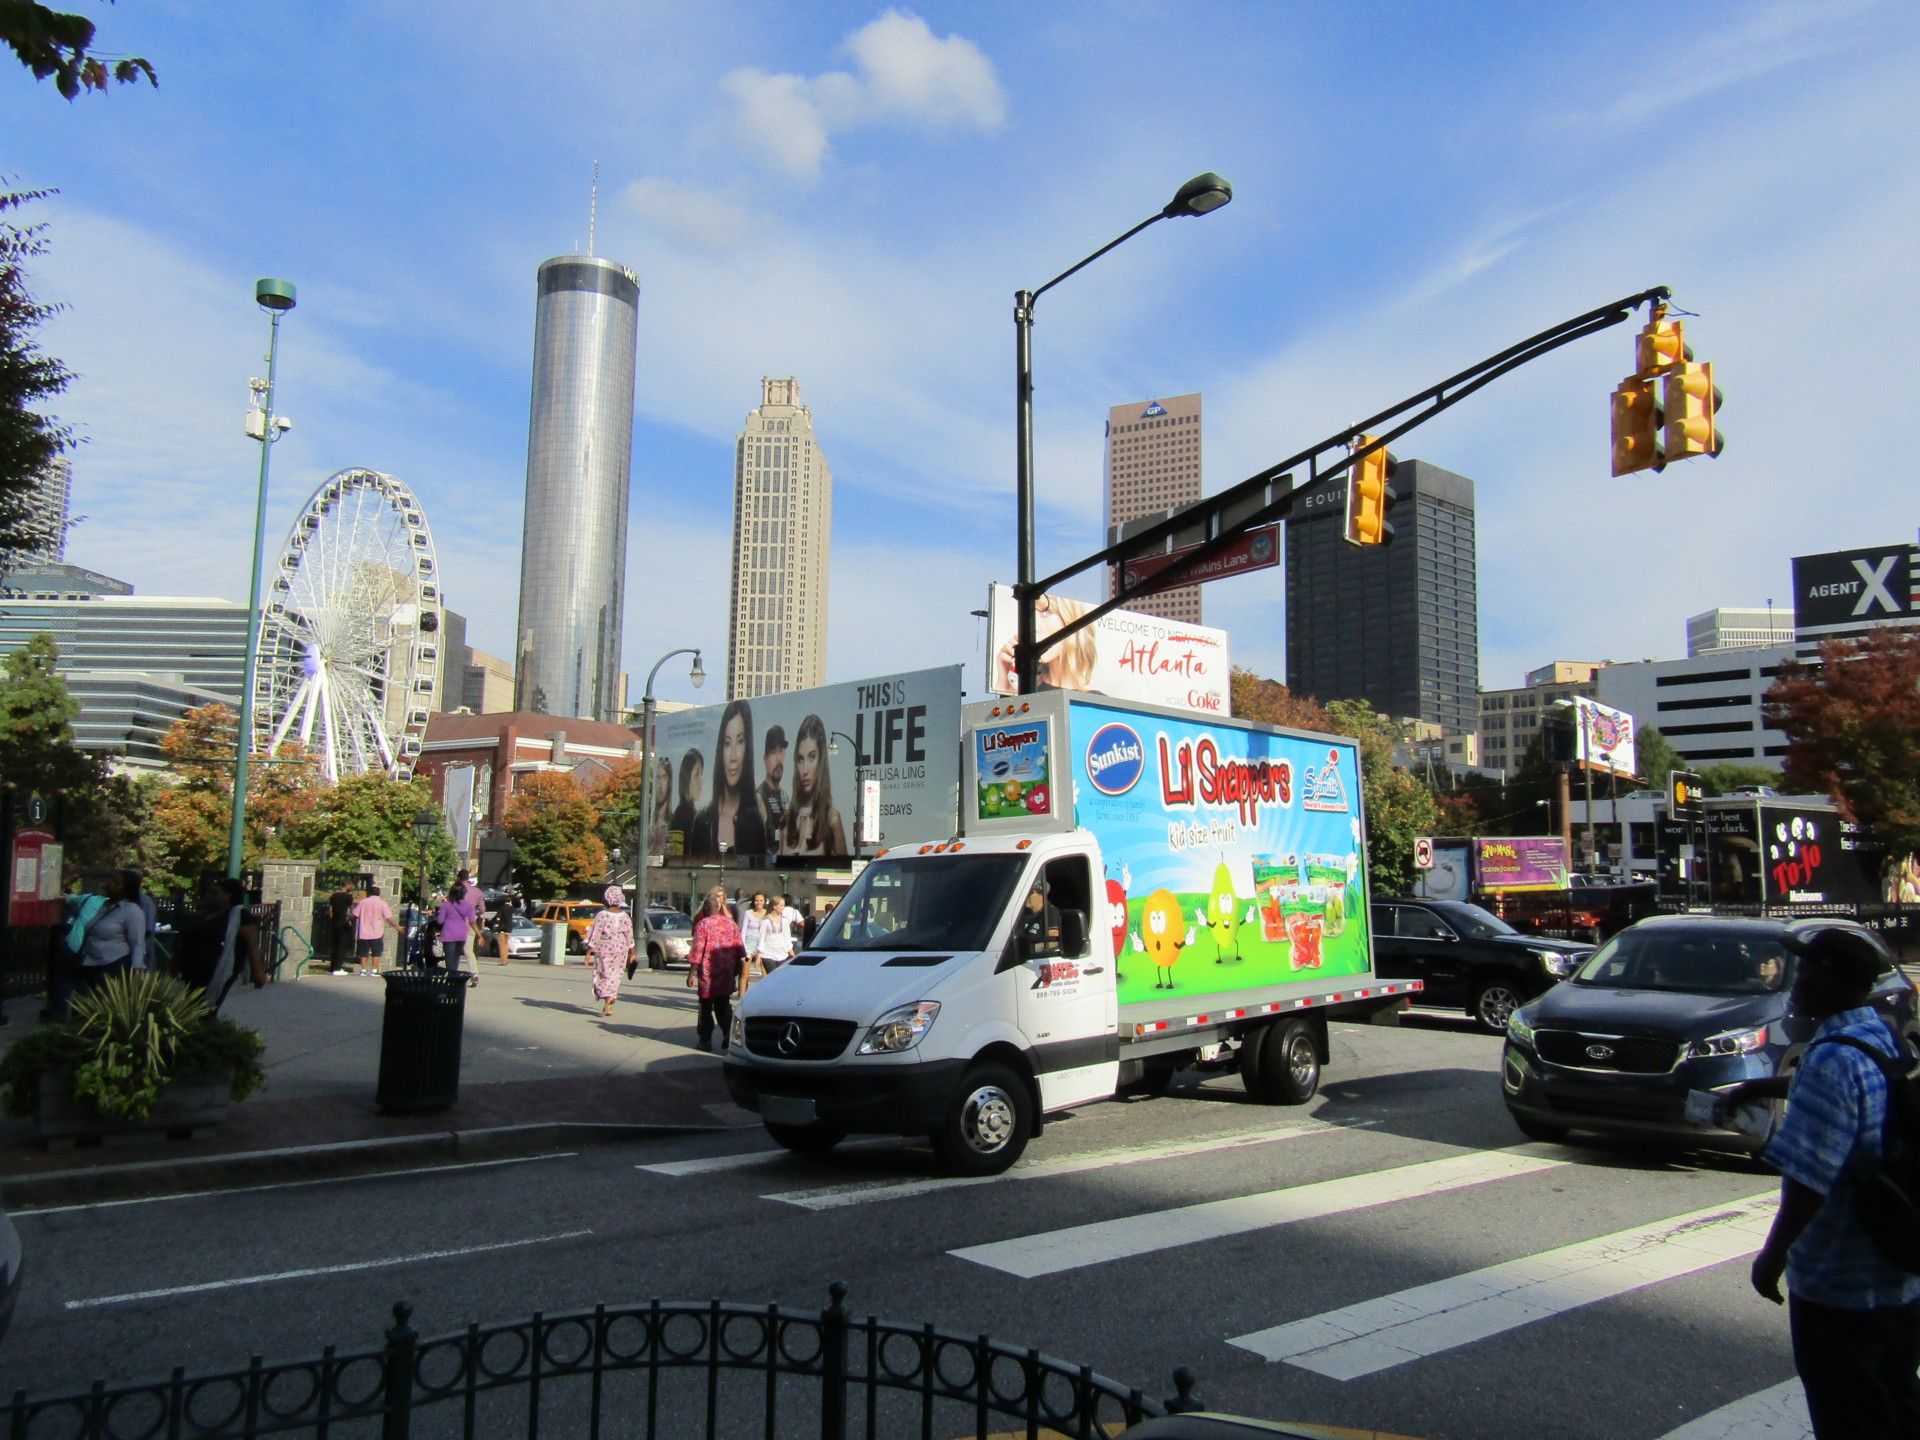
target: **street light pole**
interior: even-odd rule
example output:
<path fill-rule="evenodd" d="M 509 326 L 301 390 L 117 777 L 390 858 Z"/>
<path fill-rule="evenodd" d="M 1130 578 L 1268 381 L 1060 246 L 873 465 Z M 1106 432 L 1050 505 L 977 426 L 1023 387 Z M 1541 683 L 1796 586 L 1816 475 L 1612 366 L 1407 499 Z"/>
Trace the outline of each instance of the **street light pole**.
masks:
<path fill-rule="evenodd" d="M 1020 694 L 1037 690 L 1039 655 L 1036 618 L 1035 519 L 1033 464 L 1031 335 L 1034 307 L 1040 295 L 1161 219 L 1200 216 L 1227 205 L 1233 196 L 1229 181 L 1208 171 L 1185 183 L 1163 209 L 1036 289 L 1015 292 L 1017 396 L 1016 445 L 1017 577 L 1015 592 L 1018 619 L 1015 652 L 1016 688 Z"/>
<path fill-rule="evenodd" d="M 249 761 L 252 742 L 253 712 L 261 621 L 260 591 L 271 447 L 290 426 L 273 412 L 276 379 L 278 338 L 282 317 L 296 305 L 295 286 L 283 280 L 264 278 L 256 283 L 256 303 L 270 313 L 271 323 L 266 380 L 250 382 L 256 403 L 248 413 L 246 432 L 261 445 L 256 501 L 248 608 L 248 634 L 238 726 L 227 869 L 228 878 L 238 879 L 242 873 Z"/>
<path fill-rule="evenodd" d="M 682 654 L 691 654 L 694 658 L 688 678 L 697 689 L 704 685 L 705 675 L 698 647 L 681 647 L 660 657 L 649 673 L 643 695 L 641 756 L 643 769 L 640 812 L 637 829 L 636 862 L 635 913 L 644 915 L 647 901 L 645 887 L 651 854 L 649 829 L 654 806 L 654 780 L 656 765 L 653 750 L 655 708 L 654 683 L 660 670 L 668 660 Z"/>
<path fill-rule="evenodd" d="M 864 768 L 860 746 L 853 738 L 837 730 L 829 731 L 828 756 L 838 755 L 840 741 L 844 740 L 853 747 L 855 788 L 855 835 L 852 846 L 857 857 L 863 843 L 877 842 L 877 836 L 864 836 L 864 791 L 863 786 Z"/>

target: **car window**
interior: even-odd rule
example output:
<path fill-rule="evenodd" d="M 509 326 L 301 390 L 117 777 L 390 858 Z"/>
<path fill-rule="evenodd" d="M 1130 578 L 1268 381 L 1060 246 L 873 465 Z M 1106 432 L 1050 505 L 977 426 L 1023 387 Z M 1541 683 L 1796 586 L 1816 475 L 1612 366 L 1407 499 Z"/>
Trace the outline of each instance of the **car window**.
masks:
<path fill-rule="evenodd" d="M 1402 906 L 1396 907 L 1398 919 L 1398 934 L 1404 938 L 1437 939 L 1453 939 L 1453 933 L 1444 922 L 1431 912 L 1416 907 Z"/>
<path fill-rule="evenodd" d="M 1478 905 L 1461 903 L 1449 906 L 1445 912 L 1450 923 L 1471 938 L 1480 939 L 1514 935 L 1518 933 L 1511 925 Z"/>
<path fill-rule="evenodd" d="M 690 933 L 692 928 L 691 919 L 683 914 L 671 913 L 651 912 L 648 917 L 648 924 L 653 931 L 661 933 Z"/>
<path fill-rule="evenodd" d="M 1393 908 L 1381 904 L 1370 907 L 1371 926 L 1375 938 L 1390 937 L 1396 934 Z"/>
<path fill-rule="evenodd" d="M 1787 984 L 1790 968 L 1787 953 L 1776 936 L 1674 926 L 1622 931 L 1599 950 L 1574 977 L 1577 983 L 1604 987 L 1712 994 L 1765 994 L 1777 992 Z"/>

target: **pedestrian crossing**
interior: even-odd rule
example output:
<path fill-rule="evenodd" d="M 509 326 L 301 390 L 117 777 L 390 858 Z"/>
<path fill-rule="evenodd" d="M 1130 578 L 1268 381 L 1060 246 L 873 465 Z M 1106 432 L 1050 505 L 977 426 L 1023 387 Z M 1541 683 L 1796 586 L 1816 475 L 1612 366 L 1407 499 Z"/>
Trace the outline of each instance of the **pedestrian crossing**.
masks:
<path fill-rule="evenodd" d="M 1796 1379 L 1782 1383 L 1711 1412 L 1667 1433 L 1661 1440 L 1814 1440 L 1802 1384 Z"/>
<path fill-rule="evenodd" d="M 1770 1192 L 1445 1279 L 1228 1340 L 1234 1346 L 1341 1381 L 1355 1380 L 1547 1318 L 1758 1252 L 1778 1204 L 1776 1193 Z"/>

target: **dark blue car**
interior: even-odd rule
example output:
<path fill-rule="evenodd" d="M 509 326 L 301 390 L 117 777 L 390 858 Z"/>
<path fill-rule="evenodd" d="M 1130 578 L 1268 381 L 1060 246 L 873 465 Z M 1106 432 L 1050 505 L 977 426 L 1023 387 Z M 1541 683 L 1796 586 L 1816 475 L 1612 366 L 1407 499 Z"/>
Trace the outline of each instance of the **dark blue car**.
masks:
<path fill-rule="evenodd" d="M 1506 1103 L 1520 1129 L 1531 1138 L 1557 1140 L 1579 1131 L 1757 1152 L 1766 1138 L 1692 1121 L 1685 1111 L 1689 1091 L 1713 1091 L 1791 1071 L 1804 1046 L 1788 1039 L 1784 1026 L 1796 960 L 1780 941 L 1791 930 L 1846 924 L 1885 948 L 1871 930 L 1831 919 L 1782 922 L 1684 915 L 1645 920 L 1619 933 L 1568 978 L 1515 1013 L 1508 1027 L 1501 1072 Z M 1889 973 L 1874 990 L 1873 1003 L 1910 1045 L 1920 1046 L 1915 988 L 1888 956 Z"/>

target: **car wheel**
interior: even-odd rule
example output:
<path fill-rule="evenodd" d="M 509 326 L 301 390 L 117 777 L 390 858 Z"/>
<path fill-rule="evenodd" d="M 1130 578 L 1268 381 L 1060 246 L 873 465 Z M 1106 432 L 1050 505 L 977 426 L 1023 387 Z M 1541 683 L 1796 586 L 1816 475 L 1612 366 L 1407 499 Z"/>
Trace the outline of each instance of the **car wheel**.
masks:
<path fill-rule="evenodd" d="M 570 932 L 565 948 L 568 954 L 583 955 L 586 951 L 584 940 Z"/>
<path fill-rule="evenodd" d="M 1295 1018 L 1275 1023 L 1254 1034 L 1241 1048 L 1241 1076 L 1248 1094 L 1258 1103 L 1297 1105 L 1309 1102 L 1317 1092 L 1321 1074 L 1313 1030 L 1305 1020 Z"/>
<path fill-rule="evenodd" d="M 1536 1141 L 1557 1142 L 1566 1140 L 1570 1132 L 1567 1128 L 1549 1124 L 1515 1113 L 1512 1117 L 1518 1129 L 1528 1138 Z"/>
<path fill-rule="evenodd" d="M 1504 1034 L 1511 1016 L 1525 1001 L 1518 988 L 1513 982 L 1500 978 L 1482 980 L 1474 989 L 1467 1012 L 1480 1028 L 1492 1034 Z"/>
<path fill-rule="evenodd" d="M 794 1153 L 815 1154 L 828 1152 L 846 1138 L 846 1131 L 825 1124 L 793 1125 L 766 1122 L 764 1126 L 769 1136 L 778 1144 Z"/>
<path fill-rule="evenodd" d="M 988 1061 L 966 1071 L 947 1117 L 929 1137 L 946 1173 L 961 1176 L 987 1176 L 1002 1173 L 1018 1160 L 1032 1134 L 1034 1103 L 1032 1094 L 1024 1079 L 1006 1065 Z"/>
<path fill-rule="evenodd" d="M 661 948 L 657 946 L 648 946 L 648 966 L 650 970 L 659 971 L 666 969 L 666 962 Z"/>

